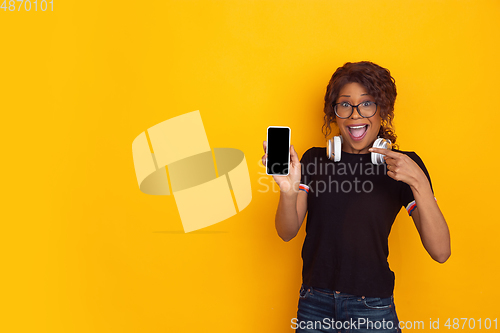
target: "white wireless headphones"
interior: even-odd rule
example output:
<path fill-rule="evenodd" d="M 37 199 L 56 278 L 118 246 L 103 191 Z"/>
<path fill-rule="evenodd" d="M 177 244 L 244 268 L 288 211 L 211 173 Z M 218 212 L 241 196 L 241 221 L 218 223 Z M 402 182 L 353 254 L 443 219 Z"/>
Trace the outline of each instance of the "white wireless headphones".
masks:
<path fill-rule="evenodd" d="M 335 162 L 339 162 L 341 159 L 342 142 L 343 142 L 342 136 L 338 135 L 327 141 L 327 157 Z M 392 142 L 388 139 L 378 137 L 375 141 L 373 145 L 374 148 L 383 148 L 391 150 L 392 148 Z M 371 159 L 372 163 L 376 165 L 380 165 L 385 163 L 384 155 L 378 153 L 372 152 L 371 155 Z"/>

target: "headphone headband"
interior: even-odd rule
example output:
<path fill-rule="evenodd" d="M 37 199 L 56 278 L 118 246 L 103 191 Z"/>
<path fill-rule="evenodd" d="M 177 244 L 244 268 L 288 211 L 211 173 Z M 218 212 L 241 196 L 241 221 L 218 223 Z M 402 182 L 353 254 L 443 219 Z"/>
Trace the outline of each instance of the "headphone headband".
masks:
<path fill-rule="evenodd" d="M 339 162 L 341 158 L 342 145 L 343 139 L 341 135 L 335 136 L 327 141 L 326 149 L 327 151 L 327 157 L 335 162 Z M 382 148 L 392 150 L 392 142 L 388 139 L 378 137 L 373 144 L 373 148 Z M 384 155 L 378 153 L 372 152 L 371 155 L 371 162 L 376 165 L 385 164 Z"/>

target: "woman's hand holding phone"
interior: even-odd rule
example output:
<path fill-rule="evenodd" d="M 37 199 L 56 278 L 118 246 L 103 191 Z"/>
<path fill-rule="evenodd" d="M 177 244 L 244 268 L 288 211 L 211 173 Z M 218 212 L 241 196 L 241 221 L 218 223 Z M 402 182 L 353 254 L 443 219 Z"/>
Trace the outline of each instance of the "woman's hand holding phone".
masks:
<path fill-rule="evenodd" d="M 295 194 L 299 192 L 299 188 L 301 176 L 301 165 L 296 152 L 292 144 L 290 147 L 290 152 L 289 175 L 283 176 L 273 175 L 273 178 L 280 188 L 280 191 L 289 194 Z M 267 141 L 263 141 L 263 148 L 265 153 L 262 157 L 262 164 L 266 167 L 267 153 L 266 155 L 267 147 Z"/>

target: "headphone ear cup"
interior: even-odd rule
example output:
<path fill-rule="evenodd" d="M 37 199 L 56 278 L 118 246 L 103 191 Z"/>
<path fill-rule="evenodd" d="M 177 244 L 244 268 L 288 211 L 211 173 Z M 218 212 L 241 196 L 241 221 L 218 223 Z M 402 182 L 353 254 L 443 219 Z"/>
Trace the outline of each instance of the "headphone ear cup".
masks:
<path fill-rule="evenodd" d="M 392 148 L 392 144 L 390 140 L 389 139 L 381 138 L 377 138 L 374 143 L 373 146 L 375 148 L 381 148 L 391 150 Z M 372 152 L 371 155 L 371 159 L 372 163 L 376 165 L 380 165 L 385 163 L 384 156 L 384 155 L 378 153 Z"/>
<path fill-rule="evenodd" d="M 327 149 L 327 157 L 328 159 L 332 159 L 332 146 L 333 142 L 332 144 L 333 139 L 329 139 L 328 141 L 327 139 L 326 151 Z"/>
<path fill-rule="evenodd" d="M 342 142 L 342 136 L 336 136 L 333 138 L 334 142 L 334 150 L 333 152 L 334 162 L 338 162 L 341 160 Z"/>

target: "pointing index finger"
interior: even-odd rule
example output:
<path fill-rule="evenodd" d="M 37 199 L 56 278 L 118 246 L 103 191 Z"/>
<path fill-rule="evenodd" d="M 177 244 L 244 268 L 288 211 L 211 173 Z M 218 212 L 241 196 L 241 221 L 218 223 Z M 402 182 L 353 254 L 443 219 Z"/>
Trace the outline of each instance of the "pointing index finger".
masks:
<path fill-rule="evenodd" d="M 394 158 L 398 157 L 399 153 L 393 151 L 388 149 L 382 148 L 375 148 L 373 147 L 369 149 L 369 151 L 382 154 L 383 155 L 385 155 L 389 157 Z"/>

